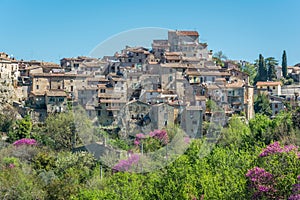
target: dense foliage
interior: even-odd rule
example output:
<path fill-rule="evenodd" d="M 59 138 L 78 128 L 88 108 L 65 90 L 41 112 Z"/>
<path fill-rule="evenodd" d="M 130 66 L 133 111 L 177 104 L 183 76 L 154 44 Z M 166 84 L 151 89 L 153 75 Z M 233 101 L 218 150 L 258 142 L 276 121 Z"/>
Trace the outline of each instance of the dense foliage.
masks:
<path fill-rule="evenodd" d="M 48 118 L 45 124 L 35 124 L 31 126 L 26 126 L 19 121 L 17 122 L 28 129 L 21 129 L 24 137 L 20 138 L 21 134 L 13 134 L 13 136 L 18 135 L 17 140 L 10 139 L 8 143 L 0 143 L 0 199 L 116 199 L 177 199 L 181 200 L 186 199 L 194 200 L 205 199 L 297 199 L 299 195 L 300 172 L 299 135 L 299 118 L 300 108 L 291 112 L 282 112 L 272 119 L 263 114 L 259 114 L 248 122 L 242 116 L 233 116 L 230 120 L 227 127 L 223 128 L 221 137 L 216 145 L 205 157 L 201 156 L 207 143 L 205 139 L 188 139 L 189 147 L 186 152 L 164 168 L 144 173 L 134 173 L 128 169 L 137 163 L 142 143 L 144 152 L 150 152 L 162 147 L 174 137 L 174 129 L 162 130 L 156 130 L 147 136 L 139 134 L 129 143 L 118 145 L 130 148 L 133 152 L 128 159 L 121 161 L 112 169 L 95 160 L 92 154 L 84 152 L 71 153 L 75 132 L 70 113 L 57 114 Z M 119 139 L 115 137 L 114 142 L 118 144 Z M 16 126 L 15 121 L 11 126 Z"/>

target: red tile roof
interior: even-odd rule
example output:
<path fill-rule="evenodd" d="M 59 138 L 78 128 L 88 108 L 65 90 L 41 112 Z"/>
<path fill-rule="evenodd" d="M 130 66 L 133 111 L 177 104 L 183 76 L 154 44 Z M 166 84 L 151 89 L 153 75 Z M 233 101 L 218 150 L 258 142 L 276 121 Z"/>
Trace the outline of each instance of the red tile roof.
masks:
<path fill-rule="evenodd" d="M 199 36 L 198 32 L 196 31 L 177 31 L 176 34 L 182 36 Z"/>
<path fill-rule="evenodd" d="M 271 81 L 267 82 L 258 82 L 257 81 L 256 86 L 276 86 L 281 85 L 281 82 L 276 82 Z"/>

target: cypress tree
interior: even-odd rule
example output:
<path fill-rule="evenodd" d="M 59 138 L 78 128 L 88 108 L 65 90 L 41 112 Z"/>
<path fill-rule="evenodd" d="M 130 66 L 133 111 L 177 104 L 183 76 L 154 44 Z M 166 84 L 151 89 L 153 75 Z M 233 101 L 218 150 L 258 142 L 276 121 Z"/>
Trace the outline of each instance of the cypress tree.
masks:
<path fill-rule="evenodd" d="M 258 71 L 258 81 L 267 81 L 268 76 L 267 71 L 266 65 L 264 59 L 264 58 L 260 53 L 259 55 Z"/>
<path fill-rule="evenodd" d="M 287 61 L 286 52 L 284 49 L 282 57 L 282 73 L 284 78 L 288 77 L 287 76 Z"/>

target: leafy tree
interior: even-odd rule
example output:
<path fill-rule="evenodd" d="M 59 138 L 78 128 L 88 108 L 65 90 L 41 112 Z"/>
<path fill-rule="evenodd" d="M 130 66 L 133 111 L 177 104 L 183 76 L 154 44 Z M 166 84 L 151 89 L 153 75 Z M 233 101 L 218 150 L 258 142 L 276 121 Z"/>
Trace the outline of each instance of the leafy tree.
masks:
<path fill-rule="evenodd" d="M 3 114 L 0 114 L 0 131 L 4 132 L 8 132 L 13 123 L 14 120 L 8 116 Z"/>
<path fill-rule="evenodd" d="M 255 100 L 254 105 L 254 109 L 255 113 L 259 113 L 264 114 L 268 116 L 272 116 L 272 111 L 268 97 L 264 94 L 259 94 Z"/>
<path fill-rule="evenodd" d="M 215 53 L 214 56 L 215 57 L 221 60 L 227 60 L 227 56 L 221 51 L 219 51 Z"/>
<path fill-rule="evenodd" d="M 298 108 L 296 109 L 292 112 L 292 118 L 293 124 L 295 128 L 300 129 L 300 107 L 296 107 Z"/>
<path fill-rule="evenodd" d="M 244 137 L 249 136 L 251 132 L 249 126 L 243 121 L 242 121 L 241 117 L 235 115 L 230 119 L 228 127 L 223 129 L 222 132 L 222 137 L 219 143 L 222 146 L 230 146 L 239 147 L 243 141 Z"/>
<path fill-rule="evenodd" d="M 48 116 L 45 123 L 46 129 L 46 133 L 50 139 L 50 145 L 53 149 L 58 150 L 71 150 L 73 147 L 76 135 L 75 134 L 76 129 L 74 121 L 73 115 L 70 111 L 65 113 L 59 113 L 53 114 Z"/>
<path fill-rule="evenodd" d="M 213 57 L 213 60 L 217 62 L 215 63 L 219 66 L 224 66 L 224 62 L 222 61 L 227 60 L 227 56 L 221 51 L 219 51 L 215 53 Z"/>
<path fill-rule="evenodd" d="M 22 167 L 15 166 L 11 165 L 11 166 L 2 170 L 0 170 L 0 198 L 3 199 L 11 200 L 18 199 L 44 199 L 45 197 L 45 192 L 42 188 L 40 182 L 36 177 L 33 171 L 29 173 L 31 167 L 24 164 L 23 163 Z"/>
<path fill-rule="evenodd" d="M 269 57 L 265 59 L 266 64 L 268 71 L 268 80 L 271 81 L 275 80 L 277 79 L 275 67 L 276 66 L 278 65 L 278 61 L 274 59 L 276 58 L 273 57 Z"/>
<path fill-rule="evenodd" d="M 287 59 L 286 52 L 284 49 L 282 57 L 282 73 L 284 78 L 287 78 Z"/>
<path fill-rule="evenodd" d="M 248 142 L 253 145 L 257 143 L 264 142 L 262 143 L 269 144 L 273 138 L 272 131 L 272 121 L 268 116 L 261 114 L 256 114 L 254 118 L 249 121 L 249 126 L 251 130 L 251 135 L 249 138 Z"/>
<path fill-rule="evenodd" d="M 246 175 L 249 178 L 248 185 L 250 196 L 255 199 L 290 199 L 289 196 L 291 196 L 292 192 L 297 192 L 297 186 L 295 184 L 300 173 L 300 160 L 297 154 L 299 154 L 298 147 L 293 145 L 289 145 L 281 146 L 278 142 L 274 142 L 261 151 L 257 160 L 257 166 L 249 170 Z M 292 188 L 296 186 L 296 191 Z"/>
<path fill-rule="evenodd" d="M 253 64 L 247 63 L 243 66 L 242 71 L 248 74 L 249 76 L 249 81 L 251 85 L 253 85 L 255 81 L 255 77 L 257 76 L 257 66 Z"/>
<path fill-rule="evenodd" d="M 11 127 L 8 134 L 8 140 L 9 142 L 13 142 L 20 139 L 25 138 L 29 138 L 31 137 L 32 123 L 30 118 L 28 115 L 21 119 L 16 121 Z"/>
<path fill-rule="evenodd" d="M 285 112 L 283 111 L 276 115 L 276 116 L 272 121 L 272 128 L 273 136 L 273 140 L 277 141 L 281 140 L 286 137 L 291 135 L 294 134 L 294 130 L 292 118 L 292 113 L 290 112 Z"/>

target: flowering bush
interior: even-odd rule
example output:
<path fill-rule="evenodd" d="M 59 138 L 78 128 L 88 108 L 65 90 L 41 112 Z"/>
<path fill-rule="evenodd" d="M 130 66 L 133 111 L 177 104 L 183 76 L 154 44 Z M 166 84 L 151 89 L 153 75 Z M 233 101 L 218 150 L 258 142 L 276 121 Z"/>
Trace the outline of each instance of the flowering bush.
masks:
<path fill-rule="evenodd" d="M 274 142 L 263 149 L 259 156 L 258 162 L 258 166 L 251 169 L 245 174 L 248 179 L 248 186 L 253 199 L 259 199 L 263 198 L 272 199 L 286 199 L 290 198 L 292 200 L 299 199 L 300 184 L 295 184 L 297 178 L 299 182 L 300 165 L 300 161 L 299 156 L 298 147 L 294 145 L 290 145 L 282 146 L 278 142 Z"/>
<path fill-rule="evenodd" d="M 273 197 L 276 191 L 276 190 L 273 186 L 275 182 L 274 179 L 273 175 L 265 170 L 265 169 L 257 167 L 253 167 L 255 168 L 248 170 L 246 177 L 248 177 L 250 181 L 250 185 L 249 185 L 253 190 L 254 188 L 254 193 L 253 197 L 255 198 L 268 197 Z"/>
<path fill-rule="evenodd" d="M 271 144 L 266 147 L 259 156 L 262 157 L 264 157 L 269 156 L 269 155 L 278 153 L 287 152 L 293 151 L 298 152 L 298 147 L 294 145 L 290 144 L 292 145 L 287 145 L 282 148 L 279 143 L 280 142 L 275 142 Z"/>
<path fill-rule="evenodd" d="M 149 151 L 153 151 L 158 149 L 162 146 L 166 145 L 167 144 L 169 139 L 168 136 L 167 132 L 164 130 L 153 130 L 155 131 L 151 132 L 147 135 L 141 134 L 143 133 L 136 134 L 136 137 L 134 141 L 134 145 L 136 146 L 140 145 L 141 141 L 144 140 L 143 145 L 144 149 L 142 149 L 146 152 Z"/>
<path fill-rule="evenodd" d="M 164 130 L 154 130 L 154 131 L 149 133 L 150 137 L 156 138 L 156 139 L 160 140 L 163 144 L 167 144 L 169 139 L 168 136 L 167 132 Z"/>
<path fill-rule="evenodd" d="M 30 145 L 36 145 L 37 143 L 35 139 L 24 138 L 19 140 L 18 140 L 13 143 L 14 146 Z"/>
<path fill-rule="evenodd" d="M 130 171 L 131 168 L 138 164 L 140 158 L 138 154 L 131 154 L 128 159 L 124 160 L 120 160 L 119 163 L 116 164 L 113 168 L 113 170 L 118 171 Z"/>
<path fill-rule="evenodd" d="M 292 194 L 288 199 L 289 200 L 300 200 L 300 175 L 298 175 L 297 179 L 298 181 L 299 182 L 293 185 Z"/>
<path fill-rule="evenodd" d="M 143 140 L 145 137 L 145 135 L 141 133 L 137 134 L 136 133 L 136 137 L 134 143 L 135 145 L 139 145 L 142 138 Z"/>

